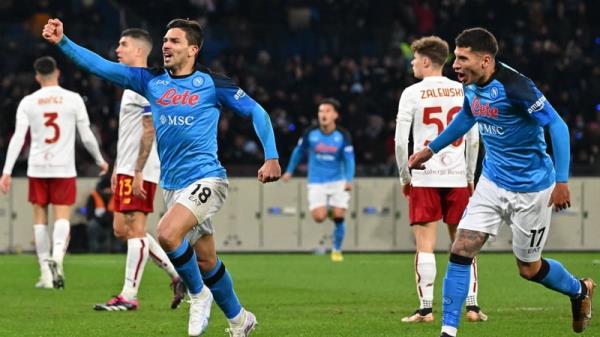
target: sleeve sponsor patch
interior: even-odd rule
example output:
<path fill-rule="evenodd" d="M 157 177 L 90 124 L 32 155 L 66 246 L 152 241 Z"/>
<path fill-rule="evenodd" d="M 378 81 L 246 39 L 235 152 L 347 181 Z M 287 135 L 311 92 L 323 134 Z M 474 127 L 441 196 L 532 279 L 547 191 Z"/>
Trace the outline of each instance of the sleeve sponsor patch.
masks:
<path fill-rule="evenodd" d="M 531 114 L 535 112 L 540 111 L 544 108 L 545 103 L 547 100 L 545 96 L 542 96 L 529 107 L 528 107 L 527 111 L 530 115 Z"/>

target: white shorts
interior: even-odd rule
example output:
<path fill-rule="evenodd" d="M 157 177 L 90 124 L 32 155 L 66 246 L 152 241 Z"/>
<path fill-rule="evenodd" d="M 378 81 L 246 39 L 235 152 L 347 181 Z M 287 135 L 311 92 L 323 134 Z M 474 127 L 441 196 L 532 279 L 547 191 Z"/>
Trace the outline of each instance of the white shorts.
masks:
<path fill-rule="evenodd" d="M 193 245 L 201 236 L 214 234 L 214 229 L 210 218 L 221 208 L 227 197 L 228 191 L 228 179 L 211 177 L 198 180 L 186 187 L 178 190 L 165 190 L 163 194 L 167 208 L 171 208 L 175 203 L 179 203 L 189 209 L 194 215 L 198 222 L 184 237 Z"/>
<path fill-rule="evenodd" d="M 308 195 L 309 211 L 321 207 L 327 207 L 327 206 L 346 209 L 348 208 L 350 196 L 349 192 L 345 190 L 346 181 L 344 180 L 326 183 L 311 183 L 307 185 L 308 191 Z"/>
<path fill-rule="evenodd" d="M 518 259 L 525 262 L 537 261 L 540 257 L 548 236 L 552 211 L 548 204 L 554 185 L 540 192 L 523 193 L 507 191 L 485 177 L 481 176 L 474 194 L 471 198 L 458 228 L 488 233 L 492 236 L 497 236 L 500 224 L 505 223 L 511 226 L 513 252 Z"/>

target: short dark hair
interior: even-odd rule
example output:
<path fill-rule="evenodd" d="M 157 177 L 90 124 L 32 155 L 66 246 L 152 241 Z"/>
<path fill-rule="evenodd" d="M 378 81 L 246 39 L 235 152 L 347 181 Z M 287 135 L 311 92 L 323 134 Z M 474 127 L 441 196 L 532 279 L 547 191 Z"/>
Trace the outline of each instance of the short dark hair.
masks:
<path fill-rule="evenodd" d="M 166 27 L 167 30 L 174 28 L 178 28 L 183 30 L 186 34 L 186 38 L 190 45 L 196 45 L 200 48 L 202 47 L 203 39 L 203 32 L 202 28 L 198 22 L 193 20 L 185 19 L 179 19 L 174 19 L 169 22 Z"/>
<path fill-rule="evenodd" d="M 341 106 L 340 102 L 336 99 L 332 97 L 327 97 L 329 98 L 325 98 L 319 101 L 319 105 L 326 104 L 333 106 L 334 110 L 339 113 Z"/>
<path fill-rule="evenodd" d="M 498 52 L 498 43 L 495 37 L 492 33 L 485 29 L 480 27 L 476 27 L 474 28 L 466 29 L 463 31 L 456 37 L 455 42 L 457 47 L 467 48 L 471 47 L 472 51 L 488 53 L 495 57 Z"/>
<path fill-rule="evenodd" d="M 127 28 L 129 29 L 125 29 L 121 34 L 121 37 L 130 37 L 136 39 L 141 40 L 149 44 L 151 50 L 153 43 L 151 36 L 148 31 L 145 30 L 140 28 Z"/>
<path fill-rule="evenodd" d="M 57 65 L 55 60 L 53 57 L 49 56 L 44 56 L 35 60 L 33 66 L 36 72 L 41 75 L 48 75 L 52 73 L 57 69 Z"/>
<path fill-rule="evenodd" d="M 412 51 L 427 57 L 431 59 L 432 63 L 434 63 L 440 66 L 444 65 L 447 59 L 449 54 L 449 50 L 448 43 L 442 39 L 436 36 L 429 36 L 418 39 L 412 42 L 411 47 Z"/>

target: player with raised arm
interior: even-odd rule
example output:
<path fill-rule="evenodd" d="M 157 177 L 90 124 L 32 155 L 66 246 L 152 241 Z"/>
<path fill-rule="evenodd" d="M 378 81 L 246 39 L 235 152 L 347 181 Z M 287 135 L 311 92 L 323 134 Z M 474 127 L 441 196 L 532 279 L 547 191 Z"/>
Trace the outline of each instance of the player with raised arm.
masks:
<path fill-rule="evenodd" d="M 137 295 L 145 265 L 149 257 L 169 275 L 174 295 L 171 305 L 173 309 L 177 308 L 185 296 L 186 288 L 164 251 L 152 236 L 146 230 L 147 214 L 153 211 L 154 197 L 160 173 L 160 165 L 154 139 L 154 130 L 149 102 L 142 96 L 128 89 L 124 93 L 121 101 L 116 163 L 111 182 L 115 198 L 115 208 L 113 226 L 115 237 L 127 243 L 127 253 L 124 284 L 121 293 L 104 304 L 96 304 L 94 310 L 107 311 L 136 310 L 139 305 Z M 122 32 L 116 52 L 119 62 L 130 66 L 146 67 L 148 56 L 152 48 L 152 39 L 147 31 L 135 27 Z"/>
<path fill-rule="evenodd" d="M 460 138 L 448 147 L 433 156 L 426 171 L 412 171 L 412 178 L 408 168 L 408 140 L 412 125 L 415 153 L 424 148 L 451 122 L 453 117 L 460 111 L 464 98 L 462 84 L 442 76 L 442 71 L 449 53 L 448 43 L 436 36 L 429 36 L 414 41 L 411 46 L 414 53 L 412 64 L 414 76 L 422 81 L 406 88 L 401 95 L 398 110 L 395 139 L 396 145 L 396 155 L 403 195 L 408 199 L 410 224 L 416 240 L 415 269 L 417 292 L 421 305 L 412 315 L 402 318 L 403 323 L 433 322 L 433 313 L 432 309 L 436 271 L 436 262 L 434 254 L 438 221 L 443 220 L 447 224 L 450 241 L 454 240 L 457 226 L 474 188 L 474 175 L 477 158 L 479 137 L 478 131 L 475 125 L 467 134 L 466 139 Z M 485 321 L 488 317 L 481 312 L 477 302 L 477 266 L 474 259 L 471 269 L 471 278 L 467 300 L 467 320 L 472 321 Z"/>
<path fill-rule="evenodd" d="M 340 102 L 333 98 L 326 98 L 321 101 L 318 108 L 318 120 L 319 126 L 306 131 L 293 151 L 285 173 L 282 178 L 285 181 L 289 181 L 296 167 L 307 153 L 308 155 L 308 193 L 309 209 L 313 219 L 317 222 L 323 222 L 327 217 L 331 206 L 331 214 L 334 222 L 333 241 L 331 256 L 332 261 L 337 262 L 343 261 L 342 246 L 345 234 L 345 214 L 348 207 L 355 169 L 354 152 L 349 132 L 337 126 L 336 121 L 339 115 Z"/>
<path fill-rule="evenodd" d="M 443 303 L 442 336 L 456 336 L 460 318 L 460 309 L 467 296 L 471 263 L 488 238 L 497 234 L 500 224 L 506 222 L 511 226 L 513 249 L 520 275 L 527 280 L 539 283 L 570 298 L 573 318 L 572 327 L 575 332 L 583 332 L 592 317 L 592 297 L 595 284 L 590 278 L 577 279 L 558 261 L 540 256 L 548 235 L 553 205 L 556 212 L 571 207 L 568 180 L 570 154 L 568 129 L 563 120 L 531 80 L 505 64 L 495 60 L 499 47 L 494 36 L 482 27 L 463 30 L 456 39 L 454 69 L 465 86 L 465 99 L 462 109 L 447 128 L 424 149 L 409 157 L 409 167 L 413 169 L 425 169 L 424 162 L 463 135 L 477 123 L 486 148 L 482 176 L 459 224 L 457 236 L 453 244 L 443 287 Z M 548 127 L 553 146 L 554 164 L 547 153 L 543 127 Z"/>
<path fill-rule="evenodd" d="M 15 131 L 8 148 L 2 177 L 0 179 L 0 188 L 4 194 L 10 191 L 12 171 L 29 129 L 31 137 L 31 144 L 28 157 L 29 201 L 33 205 L 34 234 L 35 244 L 41 275 L 36 287 L 41 288 L 64 288 L 63 260 L 69 243 L 71 205 L 75 203 L 76 193 L 75 144 L 76 132 L 79 133 L 82 143 L 100 168 L 100 174 L 107 173 L 108 165 L 102 157 L 98 144 L 91 130 L 86 108 L 83 100 L 80 95 L 59 86 L 60 72 L 53 57 L 46 56 L 38 59 L 34 62 L 35 78 L 42 88 L 22 99 L 17 109 Z M 48 229 L 48 204 L 53 205 L 53 212 L 55 220 L 51 241 Z"/>
<path fill-rule="evenodd" d="M 45 26 L 42 35 L 50 42 L 57 45 L 64 53 L 82 68 L 116 84 L 132 90 L 146 97 L 151 105 L 161 168 L 160 184 L 165 191 L 165 199 L 168 209 L 158 225 L 158 240 L 186 285 L 191 299 L 188 332 L 189 336 L 199 336 L 207 329 L 213 297 L 228 319 L 230 327 L 228 331 L 231 336 L 248 336 L 257 324 L 253 314 L 242 307 L 234 291 L 232 280 L 224 265 L 216 255 L 211 218 L 220 208 L 226 198 L 228 183 L 225 170 L 217 159 L 217 127 L 221 106 L 228 107 L 240 115 L 251 119 L 265 152 L 265 162 L 258 171 L 258 181 L 266 183 L 278 180 L 281 174 L 273 129 L 268 115 L 265 110 L 227 77 L 214 74 L 204 67 L 196 66 L 196 62 L 203 40 L 203 32 L 198 22 L 177 18 L 167 24 L 162 47 L 164 68 L 131 67 L 106 60 L 94 53 L 74 43 L 63 34 L 63 23 L 57 19 L 50 19 Z"/>

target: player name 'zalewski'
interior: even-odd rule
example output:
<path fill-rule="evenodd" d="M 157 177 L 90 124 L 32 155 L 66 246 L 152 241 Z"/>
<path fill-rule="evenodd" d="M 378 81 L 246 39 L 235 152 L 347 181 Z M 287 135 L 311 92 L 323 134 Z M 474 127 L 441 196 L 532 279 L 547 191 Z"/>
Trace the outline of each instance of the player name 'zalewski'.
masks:
<path fill-rule="evenodd" d="M 464 96 L 464 93 L 462 88 L 438 88 L 434 89 L 420 90 L 421 92 L 421 99 L 425 99 L 433 97 L 449 97 Z"/>

